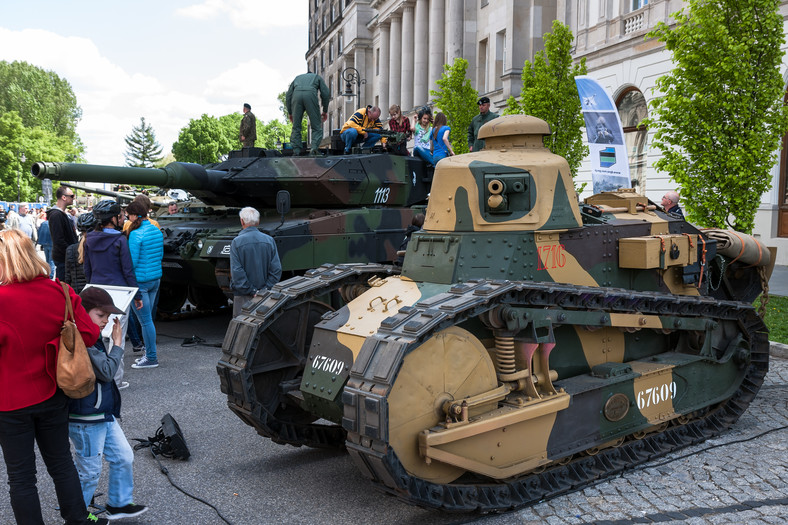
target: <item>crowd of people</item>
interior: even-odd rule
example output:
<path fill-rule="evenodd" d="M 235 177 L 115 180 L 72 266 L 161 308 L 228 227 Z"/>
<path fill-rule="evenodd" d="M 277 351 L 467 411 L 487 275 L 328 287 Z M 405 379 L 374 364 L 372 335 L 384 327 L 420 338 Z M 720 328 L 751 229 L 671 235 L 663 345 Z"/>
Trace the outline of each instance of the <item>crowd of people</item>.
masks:
<path fill-rule="evenodd" d="M 158 223 L 150 217 L 152 202 L 142 193 L 125 207 L 108 198 L 83 211 L 73 207 L 74 192 L 63 185 L 56 192 L 56 205 L 33 216 L 26 205 L 14 205 L 0 228 L 0 402 L 0 444 L 6 466 L 12 510 L 17 524 L 43 524 L 36 478 L 35 444 L 54 482 L 61 515 L 67 525 L 105 523 L 111 520 L 138 516 L 149 509 L 133 501 L 133 451 L 118 422 L 121 408 L 121 391 L 130 385 L 123 378 L 127 330 L 133 352 L 142 354 L 130 368 L 143 370 L 159 367 L 154 320 L 162 271 L 164 237 Z M 269 288 L 281 279 L 281 266 L 274 240 L 259 230 L 259 211 L 248 207 L 240 211 L 241 232 L 231 245 L 231 286 L 235 294 L 235 310 L 239 310 L 258 291 Z M 70 301 L 96 377 L 96 388 L 87 397 L 72 400 L 57 386 L 56 367 L 60 331 L 66 306 L 39 310 L 20 309 L 17 305 L 33 299 L 55 305 Z M 105 460 L 109 466 L 108 489 L 101 517 L 90 512 Z M 123 287 L 136 291 L 130 304 L 118 306 L 104 286 Z M 178 214 L 178 205 L 169 205 L 166 214 Z M 70 284 L 67 297 L 59 282 Z M 109 326 L 106 337 L 101 332 Z"/>

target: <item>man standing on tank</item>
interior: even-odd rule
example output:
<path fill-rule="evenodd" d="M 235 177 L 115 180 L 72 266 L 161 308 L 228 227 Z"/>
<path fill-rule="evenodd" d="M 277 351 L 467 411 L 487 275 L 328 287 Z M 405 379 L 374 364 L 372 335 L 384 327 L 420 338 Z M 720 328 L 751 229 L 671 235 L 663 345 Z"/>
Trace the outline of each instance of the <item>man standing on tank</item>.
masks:
<path fill-rule="evenodd" d="M 59 186 L 56 192 L 56 205 L 48 211 L 48 219 L 50 231 L 50 235 L 52 239 L 52 258 L 56 268 L 55 273 L 56 277 L 61 280 L 65 280 L 65 256 L 67 247 L 78 242 L 78 238 L 73 223 L 70 218 L 66 213 L 67 206 L 72 204 L 74 199 L 74 193 L 70 188 L 63 186 Z"/>
<path fill-rule="evenodd" d="M 270 236 L 260 231 L 258 227 L 261 214 L 255 209 L 250 207 L 244 207 L 239 214 L 242 230 L 231 243 L 230 253 L 231 275 L 231 289 L 234 293 L 233 302 L 233 316 L 240 314 L 242 309 L 253 297 L 257 291 L 269 289 L 281 279 L 282 268 L 275 242 Z"/>
<path fill-rule="evenodd" d="M 294 155 L 301 155 L 302 149 L 301 124 L 304 112 L 306 112 L 310 125 L 312 136 L 310 150 L 310 154 L 315 155 L 319 153 L 319 145 L 323 137 L 322 125 L 327 119 L 328 105 L 330 98 L 330 91 L 324 80 L 317 74 L 307 72 L 296 77 L 291 83 L 286 94 L 286 108 L 290 121 L 293 125 L 290 140 Z M 320 102 L 322 103 L 322 114 L 320 110 Z M 318 100 L 318 92 L 321 100 Z"/>
<path fill-rule="evenodd" d="M 487 97 L 481 97 L 476 104 L 479 106 L 479 114 L 474 116 L 468 128 L 468 143 L 470 152 L 483 150 L 485 141 L 478 139 L 478 134 L 479 130 L 483 125 L 499 116 L 498 114 L 490 111 L 490 99 Z"/>
<path fill-rule="evenodd" d="M 244 115 L 241 121 L 240 126 L 239 139 L 243 146 L 244 147 L 253 147 L 257 138 L 256 131 L 256 117 L 251 111 L 251 105 L 245 102 L 242 110 Z"/>

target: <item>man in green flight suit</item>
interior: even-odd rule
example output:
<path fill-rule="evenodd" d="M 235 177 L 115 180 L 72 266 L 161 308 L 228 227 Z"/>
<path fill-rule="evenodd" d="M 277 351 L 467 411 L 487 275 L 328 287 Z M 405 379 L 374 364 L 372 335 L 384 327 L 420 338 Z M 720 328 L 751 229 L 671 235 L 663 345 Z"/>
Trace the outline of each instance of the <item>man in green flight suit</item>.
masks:
<path fill-rule="evenodd" d="M 250 104 L 246 103 L 243 106 L 243 111 L 244 115 L 241 122 L 240 126 L 239 139 L 243 146 L 244 147 L 253 147 L 257 137 L 256 134 L 256 116 L 251 112 L 251 108 Z"/>
<path fill-rule="evenodd" d="M 308 115 L 312 136 L 310 154 L 319 154 L 319 145 L 323 137 L 322 122 L 326 121 L 330 94 L 329 89 L 322 77 L 314 73 L 307 72 L 296 77 L 289 86 L 285 102 L 290 121 L 293 125 L 290 140 L 295 155 L 300 155 L 302 151 L 301 124 L 304 111 Z M 321 115 L 318 97 L 318 91 L 322 102 L 322 113 Z"/>
<path fill-rule="evenodd" d="M 485 141 L 477 138 L 479 129 L 482 125 L 498 117 L 498 113 L 490 112 L 490 99 L 486 96 L 480 98 L 477 103 L 479 107 L 479 114 L 473 117 L 472 121 L 468 128 L 468 141 L 469 149 L 471 152 L 483 150 Z"/>

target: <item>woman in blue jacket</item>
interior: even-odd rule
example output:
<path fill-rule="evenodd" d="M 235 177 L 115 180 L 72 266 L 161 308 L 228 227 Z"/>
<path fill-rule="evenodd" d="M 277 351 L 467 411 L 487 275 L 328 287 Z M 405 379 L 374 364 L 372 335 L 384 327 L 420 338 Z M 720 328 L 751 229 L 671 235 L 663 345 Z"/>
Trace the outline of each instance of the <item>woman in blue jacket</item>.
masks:
<path fill-rule="evenodd" d="M 129 248 L 135 275 L 142 298 L 142 307 L 134 312 L 137 316 L 141 326 L 146 347 L 145 355 L 131 366 L 136 369 L 153 368 L 158 367 L 158 361 L 156 347 L 156 334 L 153 319 L 153 308 L 158 294 L 162 270 L 163 248 L 163 236 L 160 230 L 149 221 L 147 217 L 148 211 L 142 203 L 134 201 L 125 209 L 132 226 L 129 230 Z"/>

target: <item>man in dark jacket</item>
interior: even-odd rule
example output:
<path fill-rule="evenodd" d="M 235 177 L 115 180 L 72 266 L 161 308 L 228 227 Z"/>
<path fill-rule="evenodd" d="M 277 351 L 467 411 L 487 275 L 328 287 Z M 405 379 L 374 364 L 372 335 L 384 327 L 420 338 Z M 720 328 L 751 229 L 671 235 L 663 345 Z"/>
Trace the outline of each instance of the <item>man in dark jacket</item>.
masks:
<path fill-rule="evenodd" d="M 485 141 L 482 139 L 478 139 L 478 134 L 479 130 L 483 125 L 499 116 L 498 114 L 490 111 L 490 99 L 487 97 L 482 97 L 478 100 L 477 104 L 479 108 L 479 114 L 474 116 L 468 128 L 468 139 L 469 151 L 473 152 L 483 150 Z"/>
<path fill-rule="evenodd" d="M 49 223 L 50 235 L 52 239 L 52 259 L 56 268 L 55 274 L 58 279 L 65 280 L 65 262 L 66 248 L 71 245 L 77 243 L 78 239 L 73 223 L 65 211 L 68 205 L 73 204 L 74 196 L 73 190 L 64 186 L 59 186 L 56 192 L 57 201 L 56 206 L 47 212 L 47 218 Z"/>
<path fill-rule="evenodd" d="M 239 139 L 243 146 L 244 147 L 253 147 L 257 138 L 256 129 L 256 117 L 251 111 L 251 105 L 246 102 L 243 106 L 243 111 L 244 115 L 241 121 L 239 133 Z"/>

